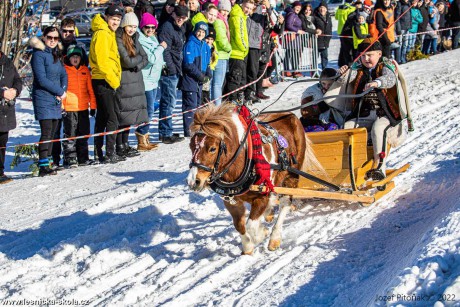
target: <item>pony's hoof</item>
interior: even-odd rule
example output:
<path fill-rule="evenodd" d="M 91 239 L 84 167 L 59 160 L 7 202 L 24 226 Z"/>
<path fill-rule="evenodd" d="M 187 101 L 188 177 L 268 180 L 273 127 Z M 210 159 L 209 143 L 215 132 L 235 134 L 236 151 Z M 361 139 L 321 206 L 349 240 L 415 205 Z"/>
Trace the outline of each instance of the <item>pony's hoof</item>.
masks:
<path fill-rule="evenodd" d="M 255 250 L 250 250 L 252 251 L 244 251 L 240 254 L 243 255 L 248 255 L 252 256 L 254 251 Z"/>
<path fill-rule="evenodd" d="M 272 223 L 274 219 L 274 214 L 271 214 L 265 217 L 265 221 L 268 223 Z"/>
<path fill-rule="evenodd" d="M 270 233 L 270 232 L 269 228 L 267 228 L 265 227 L 263 231 L 264 231 L 264 238 L 268 237 Z"/>
<path fill-rule="evenodd" d="M 281 240 L 277 240 L 271 239 L 269 242 L 268 248 L 270 251 L 274 251 L 278 249 L 279 248 L 281 244 Z"/>

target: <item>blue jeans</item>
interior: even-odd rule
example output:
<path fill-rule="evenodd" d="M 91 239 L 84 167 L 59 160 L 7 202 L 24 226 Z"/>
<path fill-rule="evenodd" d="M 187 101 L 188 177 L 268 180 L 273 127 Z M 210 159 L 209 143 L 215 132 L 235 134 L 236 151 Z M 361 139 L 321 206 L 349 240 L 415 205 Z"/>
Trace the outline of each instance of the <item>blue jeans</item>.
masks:
<path fill-rule="evenodd" d="M 213 100 L 218 99 L 214 102 L 216 106 L 220 105 L 222 101 L 219 97 L 223 96 L 222 95 L 222 91 L 225 78 L 227 71 L 228 64 L 228 60 L 223 60 L 219 59 L 217 64 L 213 73 L 213 77 L 211 81 L 211 100 Z"/>
<path fill-rule="evenodd" d="M 401 41 L 401 49 L 400 59 L 400 63 L 404 63 L 403 64 L 407 62 L 406 57 L 406 55 L 409 50 L 409 36 L 405 35 L 407 34 L 407 30 L 401 30 L 401 36 L 402 34 Z"/>
<path fill-rule="evenodd" d="M 155 100 L 157 93 L 157 88 L 154 89 L 149 91 L 146 91 L 145 93 L 147 101 L 147 109 L 149 121 L 152 121 L 154 116 L 154 112 L 158 109 L 159 105 Z M 146 124 L 148 125 L 141 126 L 136 129 L 136 132 L 143 135 L 147 134 L 149 132 L 150 124 Z"/>
<path fill-rule="evenodd" d="M 318 50 L 320 55 L 321 61 L 321 69 L 324 70 L 328 65 L 328 49 L 326 48 L 322 49 L 320 49 Z"/>
<path fill-rule="evenodd" d="M 412 35 L 414 34 L 409 32 L 410 35 L 406 36 L 408 37 L 408 48 L 407 52 L 408 52 L 414 49 L 415 44 L 416 40 L 416 35 Z M 406 54 L 407 56 L 407 53 Z"/>
<path fill-rule="evenodd" d="M 460 28 L 455 28 L 457 29 L 452 29 L 452 47 L 453 49 L 457 49 L 459 44 L 460 34 Z M 453 22 L 452 26 L 455 27 L 456 27 L 460 26 L 460 22 Z"/>
<path fill-rule="evenodd" d="M 437 38 L 431 38 L 430 36 L 426 35 L 424 41 L 423 40 L 422 53 L 425 54 L 430 54 L 430 52 L 436 53 L 437 45 Z"/>
<path fill-rule="evenodd" d="M 176 102 L 176 90 L 179 79 L 178 75 L 173 75 L 171 76 L 161 76 L 159 83 L 161 94 L 160 104 L 159 109 L 159 118 L 167 117 L 172 115 Z M 173 130 L 172 118 L 167 118 L 167 119 L 159 121 L 159 137 L 168 137 L 172 136 Z"/>

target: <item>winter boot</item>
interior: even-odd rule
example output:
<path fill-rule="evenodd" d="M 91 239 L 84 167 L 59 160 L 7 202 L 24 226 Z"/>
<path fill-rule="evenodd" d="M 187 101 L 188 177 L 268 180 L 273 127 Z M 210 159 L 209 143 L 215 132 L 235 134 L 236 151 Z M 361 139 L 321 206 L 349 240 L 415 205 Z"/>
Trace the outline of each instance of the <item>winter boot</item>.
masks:
<path fill-rule="evenodd" d="M 111 155 L 106 155 L 103 160 L 102 163 L 107 164 L 113 164 L 127 160 L 125 159 L 127 158 L 117 155 L 118 154 L 113 154 Z"/>
<path fill-rule="evenodd" d="M 127 157 L 132 157 L 139 156 L 140 154 L 140 153 L 136 148 L 129 146 L 129 144 L 128 143 L 124 143 L 125 150 Z"/>
<path fill-rule="evenodd" d="M 148 133 L 144 135 L 141 134 L 136 132 L 135 134 L 137 138 L 138 143 L 137 150 L 141 152 L 144 151 L 149 151 L 157 148 L 158 146 L 158 144 L 154 144 L 150 143 L 149 139 L 149 135 Z"/>
<path fill-rule="evenodd" d="M 57 173 L 57 171 L 50 168 L 49 165 L 45 165 L 47 166 L 39 166 L 39 176 L 41 177 L 51 175 L 56 175 Z"/>
<path fill-rule="evenodd" d="M 7 176 L 3 173 L 1 174 L 0 175 L 0 184 L 4 184 L 12 181 L 13 179 Z"/>
<path fill-rule="evenodd" d="M 68 168 L 74 168 L 78 167 L 78 161 L 76 157 L 68 157 L 70 158 L 66 158 L 64 162 L 64 166 Z"/>

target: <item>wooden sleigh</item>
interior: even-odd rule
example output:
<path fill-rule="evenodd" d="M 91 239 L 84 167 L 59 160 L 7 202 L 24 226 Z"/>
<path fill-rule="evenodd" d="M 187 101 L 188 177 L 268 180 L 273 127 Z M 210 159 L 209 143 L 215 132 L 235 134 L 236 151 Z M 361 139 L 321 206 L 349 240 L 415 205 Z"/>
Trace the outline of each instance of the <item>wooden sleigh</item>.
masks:
<path fill-rule="evenodd" d="M 372 168 L 374 163 L 373 156 L 373 147 L 367 145 L 367 130 L 363 128 L 319 132 L 307 133 L 307 137 L 311 140 L 314 153 L 320 163 L 323 167 L 326 173 L 318 171 L 301 170 L 329 183 L 341 188 L 337 191 L 332 191 L 316 180 L 312 180 L 299 176 L 298 188 L 293 188 L 275 187 L 275 192 L 279 194 L 290 195 L 296 198 L 315 198 L 337 200 L 351 202 L 358 202 L 365 206 L 372 204 L 393 189 L 395 185 L 393 179 L 398 175 L 406 171 L 410 165 L 406 164 L 400 168 L 386 170 L 386 178 L 379 181 L 374 181 L 366 180 L 366 172 Z M 255 185 L 251 186 L 251 191 L 261 191 L 260 187 Z"/>

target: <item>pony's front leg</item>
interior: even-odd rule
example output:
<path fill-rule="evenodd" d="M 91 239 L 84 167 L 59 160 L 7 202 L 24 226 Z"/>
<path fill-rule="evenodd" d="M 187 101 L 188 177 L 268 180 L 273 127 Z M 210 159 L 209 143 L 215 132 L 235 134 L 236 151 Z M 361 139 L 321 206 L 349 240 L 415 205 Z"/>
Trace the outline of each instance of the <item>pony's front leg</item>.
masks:
<path fill-rule="evenodd" d="M 255 199 L 251 205 L 251 209 L 248 220 L 246 226 L 249 234 L 252 240 L 254 245 L 256 245 L 260 243 L 267 237 L 268 233 L 268 229 L 263 225 L 262 220 L 266 211 L 267 211 L 268 199 L 267 197 L 263 197 L 261 198 Z"/>
<path fill-rule="evenodd" d="M 224 205 L 231 215 L 233 220 L 234 227 L 240 234 L 242 242 L 243 248 L 243 254 L 247 254 L 249 255 L 253 253 L 254 248 L 254 244 L 250 236 L 246 230 L 245 215 L 246 210 L 243 201 L 237 200 L 237 204 L 232 204 L 224 200 Z"/>
<path fill-rule="evenodd" d="M 267 207 L 264 214 L 265 221 L 269 223 L 273 222 L 274 219 L 275 209 L 274 209 L 278 202 L 278 198 L 276 193 L 270 193 L 270 194 Z"/>
<path fill-rule="evenodd" d="M 270 240 L 269 243 L 268 248 L 271 252 L 279 248 L 281 244 L 283 224 L 287 214 L 291 209 L 291 198 L 288 196 L 284 196 L 280 198 L 280 209 L 278 217 L 275 225 L 270 236 Z"/>

